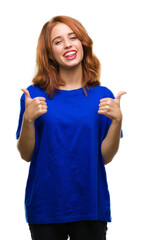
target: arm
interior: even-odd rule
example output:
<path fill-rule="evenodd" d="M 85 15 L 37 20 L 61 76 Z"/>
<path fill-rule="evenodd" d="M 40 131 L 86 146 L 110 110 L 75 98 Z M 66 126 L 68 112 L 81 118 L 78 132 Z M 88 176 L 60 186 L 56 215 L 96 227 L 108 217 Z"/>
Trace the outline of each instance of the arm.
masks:
<path fill-rule="evenodd" d="M 119 147 L 120 138 L 121 130 L 121 119 L 119 122 L 113 121 L 112 122 L 109 129 L 107 134 L 105 138 L 102 143 L 101 149 L 105 165 L 106 164 L 107 164 L 112 161 L 113 158 L 117 152 Z"/>
<path fill-rule="evenodd" d="M 102 143 L 101 149 L 105 165 L 112 161 L 113 158 L 117 152 L 119 147 L 120 138 L 121 130 L 122 118 L 122 114 L 120 108 L 120 97 L 127 92 L 120 92 L 115 99 L 107 98 L 101 99 L 100 101 L 98 114 L 103 114 L 112 120 L 110 127 L 106 136 Z"/>
<path fill-rule="evenodd" d="M 45 101 L 46 99 L 42 97 L 37 97 L 33 99 L 31 98 L 28 90 L 24 89 L 21 90 L 25 93 L 25 111 L 23 115 L 23 120 L 20 135 L 19 139 L 17 143 L 17 147 L 20 153 L 22 159 L 23 159 L 28 162 L 30 162 L 34 150 L 35 144 L 35 129 L 34 122 L 38 117 L 47 112 L 47 105 Z"/>
<path fill-rule="evenodd" d="M 23 119 L 22 126 L 20 136 L 17 143 L 17 147 L 20 153 L 22 159 L 28 162 L 30 162 L 34 149 L 35 143 L 35 133 L 34 122 L 29 122 L 25 117 L 25 115 L 24 114 Z"/>

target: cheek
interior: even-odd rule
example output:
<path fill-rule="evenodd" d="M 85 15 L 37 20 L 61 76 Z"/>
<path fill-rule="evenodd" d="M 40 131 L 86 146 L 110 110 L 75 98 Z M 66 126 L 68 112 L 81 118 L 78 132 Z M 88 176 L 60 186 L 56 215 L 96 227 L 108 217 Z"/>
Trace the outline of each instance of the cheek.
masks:
<path fill-rule="evenodd" d="M 56 61 L 57 59 L 59 54 L 58 53 L 57 49 L 53 49 L 52 52 L 55 59 Z"/>
<path fill-rule="evenodd" d="M 83 58 L 84 54 L 83 47 L 81 45 L 79 48 L 81 58 Z"/>
<path fill-rule="evenodd" d="M 60 58 L 61 53 L 61 49 L 58 47 L 53 47 L 52 50 L 53 55 L 56 61 L 57 60 Z"/>

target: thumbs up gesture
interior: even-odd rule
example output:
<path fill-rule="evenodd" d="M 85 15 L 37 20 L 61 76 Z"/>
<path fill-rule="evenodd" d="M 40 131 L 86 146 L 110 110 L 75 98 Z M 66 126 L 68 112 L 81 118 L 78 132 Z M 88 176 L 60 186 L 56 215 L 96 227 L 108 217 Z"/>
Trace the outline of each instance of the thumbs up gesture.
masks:
<path fill-rule="evenodd" d="M 127 93 L 124 91 L 122 91 L 118 93 L 115 99 L 109 98 L 104 98 L 100 100 L 99 108 L 98 113 L 101 114 L 102 114 L 108 117 L 113 121 L 113 120 L 118 121 L 118 122 L 122 120 L 122 115 L 120 107 L 120 100 L 122 95 Z"/>
<path fill-rule="evenodd" d="M 47 112 L 47 108 L 46 99 L 43 97 L 37 97 L 33 99 L 30 96 L 30 94 L 28 90 L 23 88 L 21 89 L 25 94 L 25 107 L 24 118 L 29 122 L 34 122 L 35 118 L 36 119 L 43 114 Z"/>

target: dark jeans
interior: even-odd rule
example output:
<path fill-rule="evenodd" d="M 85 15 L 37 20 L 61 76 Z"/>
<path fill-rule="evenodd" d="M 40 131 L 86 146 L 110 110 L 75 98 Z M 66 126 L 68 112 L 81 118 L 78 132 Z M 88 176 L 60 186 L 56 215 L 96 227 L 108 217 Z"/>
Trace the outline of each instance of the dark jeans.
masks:
<path fill-rule="evenodd" d="M 83 220 L 85 221 L 80 221 L 64 223 L 41 224 L 29 224 L 29 228 L 31 233 L 32 240 L 66 240 L 68 239 L 68 235 L 70 236 L 70 240 L 106 240 L 107 224 L 107 222 L 92 220 Z"/>

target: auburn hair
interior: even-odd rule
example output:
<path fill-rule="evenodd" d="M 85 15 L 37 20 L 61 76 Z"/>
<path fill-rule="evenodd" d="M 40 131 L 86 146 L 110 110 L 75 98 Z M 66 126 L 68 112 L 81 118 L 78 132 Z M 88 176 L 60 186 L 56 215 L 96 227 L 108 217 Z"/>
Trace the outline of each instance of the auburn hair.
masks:
<path fill-rule="evenodd" d="M 51 99 L 55 92 L 55 88 L 66 85 L 65 81 L 60 77 L 58 64 L 54 58 L 52 51 L 51 42 L 51 32 L 54 26 L 59 23 L 63 23 L 69 26 L 73 31 L 81 42 L 83 47 L 84 54 L 82 62 L 82 72 L 83 76 L 82 81 L 82 87 L 86 97 L 87 95 L 85 88 L 86 86 L 89 90 L 89 87 L 95 86 L 100 86 L 100 63 L 97 57 L 93 53 L 92 47 L 93 45 L 93 41 L 88 35 L 85 29 L 80 22 L 73 18 L 66 16 L 56 16 L 49 21 L 44 24 L 39 37 L 37 47 L 36 54 L 36 58 L 37 72 L 32 81 L 34 85 L 46 90 Z"/>

